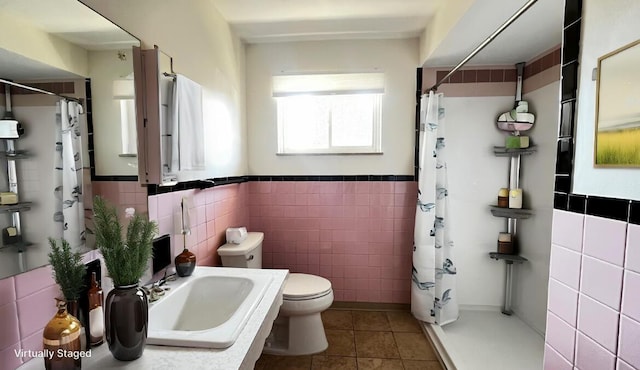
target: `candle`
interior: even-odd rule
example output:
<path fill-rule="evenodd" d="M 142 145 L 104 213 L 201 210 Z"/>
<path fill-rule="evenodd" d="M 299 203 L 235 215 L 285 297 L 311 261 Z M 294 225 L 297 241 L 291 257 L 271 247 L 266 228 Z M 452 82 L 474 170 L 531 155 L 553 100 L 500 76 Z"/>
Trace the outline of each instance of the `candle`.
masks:
<path fill-rule="evenodd" d="M 522 208 L 522 195 L 523 197 L 522 189 L 518 188 L 516 189 L 511 189 L 509 193 L 509 202 L 508 204 L 509 208 L 518 208 L 516 209 Z"/>

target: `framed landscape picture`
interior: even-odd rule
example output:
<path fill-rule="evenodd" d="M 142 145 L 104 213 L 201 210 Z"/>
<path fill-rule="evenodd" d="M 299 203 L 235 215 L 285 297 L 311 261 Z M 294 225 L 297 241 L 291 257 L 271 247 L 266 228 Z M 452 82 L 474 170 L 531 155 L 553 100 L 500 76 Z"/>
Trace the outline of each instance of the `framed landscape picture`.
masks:
<path fill-rule="evenodd" d="M 632 43 L 599 58 L 598 63 L 595 146 L 594 157 L 596 167 L 640 167 L 640 39 Z"/>

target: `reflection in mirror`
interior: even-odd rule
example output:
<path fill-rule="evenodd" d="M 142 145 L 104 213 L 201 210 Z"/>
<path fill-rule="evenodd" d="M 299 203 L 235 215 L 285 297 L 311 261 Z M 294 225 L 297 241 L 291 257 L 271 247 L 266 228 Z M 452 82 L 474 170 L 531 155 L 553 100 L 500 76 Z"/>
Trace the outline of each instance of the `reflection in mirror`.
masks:
<path fill-rule="evenodd" d="M 61 237 L 64 229 L 70 230 L 74 227 L 65 213 L 64 222 L 57 222 L 72 203 L 79 205 L 80 219 L 91 214 L 91 167 L 95 167 L 95 175 L 128 176 L 137 174 L 137 163 L 135 155 L 135 125 L 132 90 L 126 90 L 133 80 L 133 70 L 131 60 L 131 46 L 139 45 L 139 41 L 76 0 L 29 0 L 7 0 L 2 2 L 0 32 L 11 36 L 0 39 L 0 78 L 55 93 L 48 95 L 13 86 L 6 95 L 4 86 L 0 86 L 0 118 L 9 110 L 24 129 L 24 134 L 12 140 L 0 139 L 0 151 L 25 151 L 25 155 L 0 157 L 0 192 L 14 191 L 20 203 L 31 202 L 16 213 L 14 205 L 0 205 L 0 231 L 8 236 L 0 239 L 0 279 L 47 264 L 49 249 L 47 237 Z M 76 163 L 78 184 L 71 188 L 56 169 L 65 168 L 62 159 L 65 154 L 66 137 L 56 125 L 66 121 L 63 107 L 68 106 L 60 96 L 78 98 L 82 104 L 77 120 L 79 130 L 68 130 L 80 134 L 81 147 L 70 156 L 83 162 Z M 86 241 L 78 241 L 75 246 L 84 252 L 93 247 L 92 235 L 86 234 Z M 17 229 L 24 245 L 19 246 L 11 236 Z M 66 195 L 65 186 L 75 197 L 70 202 Z M 82 197 L 76 196 L 81 191 Z"/>

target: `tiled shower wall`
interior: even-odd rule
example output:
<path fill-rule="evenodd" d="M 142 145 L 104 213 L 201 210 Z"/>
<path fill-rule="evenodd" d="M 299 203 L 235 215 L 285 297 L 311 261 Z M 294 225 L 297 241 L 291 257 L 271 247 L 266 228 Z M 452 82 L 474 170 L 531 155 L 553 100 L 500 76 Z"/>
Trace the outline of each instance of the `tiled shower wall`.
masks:
<path fill-rule="evenodd" d="M 554 210 L 552 248 L 544 368 L 551 370 L 575 369 L 622 370 L 640 369 L 640 353 L 637 348 L 640 337 L 640 253 L 640 226 L 624 221 L 570 212 Z"/>
<path fill-rule="evenodd" d="M 268 268 L 287 268 L 294 272 L 315 274 L 325 277 L 331 281 L 336 301 L 351 301 L 393 303 L 409 303 L 414 220 L 417 189 L 416 182 L 410 181 L 251 181 L 248 195 L 250 215 L 249 230 L 265 232 L 263 248 L 263 265 Z"/>

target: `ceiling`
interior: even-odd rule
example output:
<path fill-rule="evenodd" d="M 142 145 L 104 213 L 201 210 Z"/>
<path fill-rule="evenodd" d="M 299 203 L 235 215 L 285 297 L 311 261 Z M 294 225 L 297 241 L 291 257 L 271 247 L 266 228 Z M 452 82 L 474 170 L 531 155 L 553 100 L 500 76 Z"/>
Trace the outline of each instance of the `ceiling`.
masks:
<path fill-rule="evenodd" d="M 117 49 L 139 44 L 138 40 L 108 20 L 76 0 L 0 0 L 0 9 L 3 14 L 18 18 L 46 32 L 54 35 L 88 50 L 104 50 Z"/>
<path fill-rule="evenodd" d="M 260 0 L 212 0 L 217 9 L 232 26 L 238 36 L 251 43 L 305 40 L 416 37 L 421 33 L 428 21 L 445 1 L 441 0 Z"/>
<path fill-rule="evenodd" d="M 469 65 L 509 65 L 521 62 L 527 62 L 544 52 L 560 44 L 562 40 L 563 1 L 555 0 L 539 0 L 473 58 L 469 61 Z M 427 59 L 425 65 L 430 67 L 455 65 L 465 57 L 528 1 L 524 0 L 475 0 L 471 7 L 460 19 L 456 25 L 445 37 Z"/>
<path fill-rule="evenodd" d="M 0 10 L 3 14 L 22 21 L 45 32 L 56 36 L 80 47 L 87 50 L 108 50 L 127 49 L 134 45 L 140 45 L 138 40 L 83 4 L 76 0 L 0 0 Z M 33 60 L 0 47 L 0 77 L 17 80 L 25 80 L 79 78 L 74 73 L 55 68 L 47 64 Z"/>
<path fill-rule="evenodd" d="M 443 0 L 259 0 L 211 0 L 224 18 L 228 21 L 236 34 L 246 42 L 251 43 L 315 40 L 418 37 L 443 8 L 449 4 Z M 469 65 L 504 65 L 530 60 L 541 53 L 561 43 L 562 6 L 564 2 L 557 0 L 539 0 L 532 7 L 471 61 Z M 446 31 L 424 63 L 428 67 L 455 65 L 494 31 L 524 4 L 527 0 L 470 0 L 471 5 L 458 14 L 452 28 Z"/>

